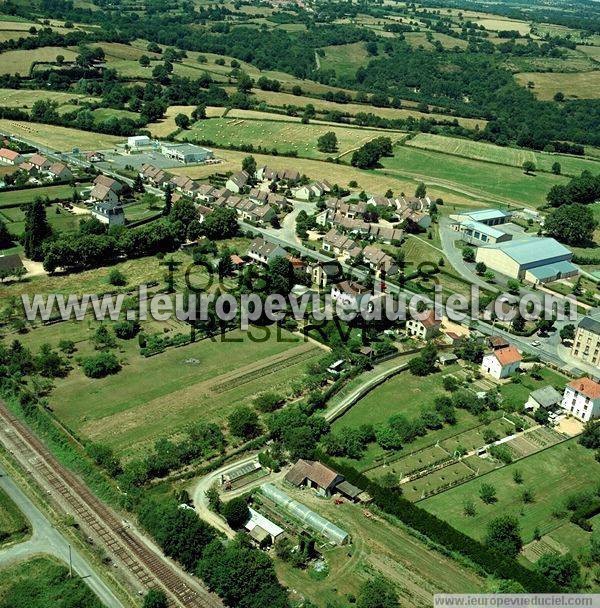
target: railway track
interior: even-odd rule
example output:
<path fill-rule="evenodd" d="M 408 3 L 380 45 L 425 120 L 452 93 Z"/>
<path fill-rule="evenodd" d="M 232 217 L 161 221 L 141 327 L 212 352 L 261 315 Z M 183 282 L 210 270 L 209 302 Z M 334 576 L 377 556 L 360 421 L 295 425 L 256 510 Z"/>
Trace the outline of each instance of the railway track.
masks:
<path fill-rule="evenodd" d="M 26 467 L 34 471 L 42 487 L 69 508 L 77 521 L 93 535 L 100 539 L 108 554 L 117 561 L 122 563 L 144 589 L 161 588 L 166 590 L 173 608 L 222 608 L 223 604 L 218 597 L 201 588 L 193 588 L 176 569 L 148 546 L 108 507 L 103 503 L 72 473 L 64 468 L 36 436 L 0 402 L 0 440 Z"/>

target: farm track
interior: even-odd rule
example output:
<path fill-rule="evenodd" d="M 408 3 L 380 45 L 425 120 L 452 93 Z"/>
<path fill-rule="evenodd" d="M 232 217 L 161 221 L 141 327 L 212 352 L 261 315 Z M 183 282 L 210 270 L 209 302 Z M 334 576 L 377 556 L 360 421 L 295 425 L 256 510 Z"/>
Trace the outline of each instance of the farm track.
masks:
<path fill-rule="evenodd" d="M 167 590 L 171 607 L 198 608 L 219 608 L 223 606 L 218 598 L 200 587 L 194 589 L 173 566 L 145 544 L 135 531 L 129 530 L 112 510 L 95 497 L 85 485 L 73 474 L 64 468 L 35 435 L 0 402 L 1 441 L 21 463 L 32 469 L 40 485 L 70 509 L 73 515 L 83 526 L 100 539 L 110 556 L 123 564 L 144 589 L 159 588 Z"/>

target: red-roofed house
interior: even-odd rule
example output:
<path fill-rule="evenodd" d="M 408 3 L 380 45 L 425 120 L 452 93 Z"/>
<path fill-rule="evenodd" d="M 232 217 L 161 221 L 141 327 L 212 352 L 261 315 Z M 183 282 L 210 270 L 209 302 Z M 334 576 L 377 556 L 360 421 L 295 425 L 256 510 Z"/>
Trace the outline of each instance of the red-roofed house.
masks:
<path fill-rule="evenodd" d="M 421 315 L 422 319 L 408 319 L 406 325 L 406 333 L 410 336 L 425 341 L 430 339 L 439 333 L 441 325 L 441 320 L 436 318 L 435 313 L 432 309 Z"/>
<path fill-rule="evenodd" d="M 512 375 L 519 369 L 522 358 L 516 347 L 509 345 L 495 350 L 484 357 L 481 366 L 483 371 L 497 379 L 501 379 L 506 378 Z"/>
<path fill-rule="evenodd" d="M 25 160 L 23 156 L 19 153 L 13 150 L 5 148 L 0 148 L 0 161 L 6 164 L 11 165 L 16 165 L 21 163 Z"/>
<path fill-rule="evenodd" d="M 571 414 L 576 418 L 584 422 L 600 417 L 600 383 L 587 377 L 571 381 L 565 389 L 562 400 L 562 407 L 566 412 Z"/>

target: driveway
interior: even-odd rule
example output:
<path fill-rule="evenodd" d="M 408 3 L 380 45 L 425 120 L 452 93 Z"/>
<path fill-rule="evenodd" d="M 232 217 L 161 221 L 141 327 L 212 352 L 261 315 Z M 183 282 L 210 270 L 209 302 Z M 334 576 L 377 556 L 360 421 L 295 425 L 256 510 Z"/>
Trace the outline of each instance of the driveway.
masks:
<path fill-rule="evenodd" d="M 69 542 L 52 524 L 46 517 L 31 501 L 1 467 L 0 469 L 0 486 L 9 496 L 29 521 L 33 530 L 31 538 L 24 542 L 13 545 L 4 550 L 0 551 L 0 568 L 15 562 L 25 560 L 41 554 L 49 554 L 69 565 Z M 119 600 L 86 560 L 75 548 L 71 548 L 71 558 L 74 571 L 80 576 L 107 608 L 123 608 L 123 604 Z"/>

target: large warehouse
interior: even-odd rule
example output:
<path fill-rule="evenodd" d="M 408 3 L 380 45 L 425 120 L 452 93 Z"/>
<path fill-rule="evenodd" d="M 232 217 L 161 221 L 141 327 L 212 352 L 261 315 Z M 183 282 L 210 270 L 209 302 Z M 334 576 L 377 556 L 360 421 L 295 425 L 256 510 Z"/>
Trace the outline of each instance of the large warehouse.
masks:
<path fill-rule="evenodd" d="M 573 254 L 570 250 L 552 238 L 530 237 L 487 246 L 479 247 L 476 254 L 476 261 L 485 263 L 488 268 L 511 278 L 527 281 L 532 284 L 546 283 L 563 278 L 575 276 L 579 273 L 579 269 L 571 262 Z"/>

